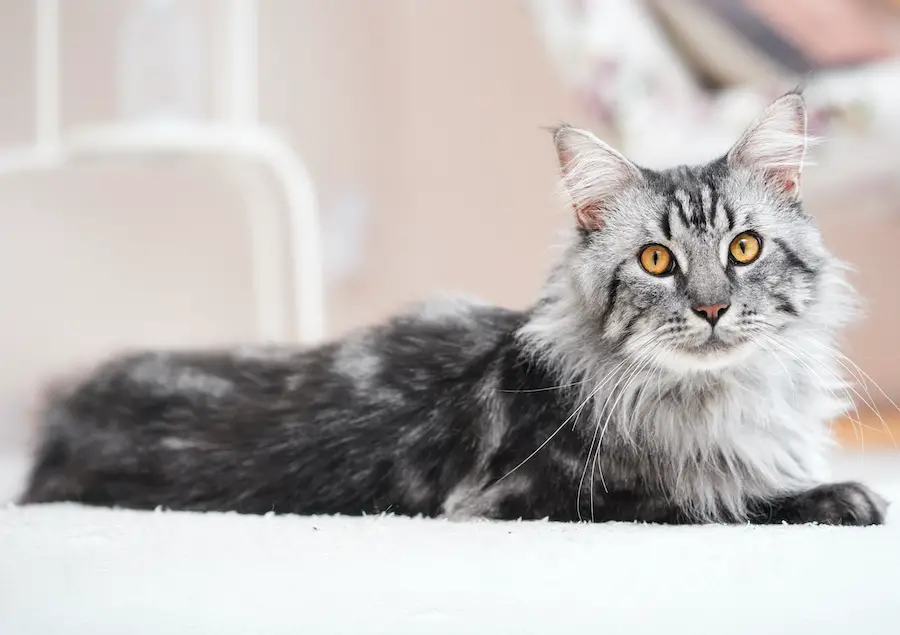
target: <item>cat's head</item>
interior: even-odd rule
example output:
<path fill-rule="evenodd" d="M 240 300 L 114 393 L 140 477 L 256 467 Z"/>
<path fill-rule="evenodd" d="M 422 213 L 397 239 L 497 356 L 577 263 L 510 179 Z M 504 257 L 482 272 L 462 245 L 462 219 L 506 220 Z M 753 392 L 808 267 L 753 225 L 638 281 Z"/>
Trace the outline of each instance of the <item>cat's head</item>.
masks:
<path fill-rule="evenodd" d="M 607 342 L 677 370 L 709 370 L 739 363 L 757 351 L 783 344 L 791 328 L 830 321 L 829 312 L 842 312 L 836 300 L 828 306 L 834 268 L 813 221 L 802 209 L 799 182 L 807 148 L 806 111 L 802 95 L 791 93 L 775 101 L 724 156 L 704 165 L 653 171 L 639 167 L 588 132 L 563 125 L 554 134 L 563 176 L 563 184 L 577 220 L 579 238 L 564 262 L 567 284 L 578 298 L 578 311 Z"/>

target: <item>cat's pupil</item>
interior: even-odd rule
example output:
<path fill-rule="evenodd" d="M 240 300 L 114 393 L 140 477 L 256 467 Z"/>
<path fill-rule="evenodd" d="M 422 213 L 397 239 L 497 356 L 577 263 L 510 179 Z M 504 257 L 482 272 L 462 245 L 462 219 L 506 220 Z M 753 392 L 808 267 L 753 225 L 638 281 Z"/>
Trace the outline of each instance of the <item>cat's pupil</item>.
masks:
<path fill-rule="evenodd" d="M 746 246 L 747 242 L 746 239 L 743 239 L 739 241 L 739 246 L 742 252 L 742 253 L 746 253 Z"/>
<path fill-rule="evenodd" d="M 653 261 L 654 265 L 658 264 L 659 258 L 659 253 L 658 251 L 654 251 L 653 256 Z"/>

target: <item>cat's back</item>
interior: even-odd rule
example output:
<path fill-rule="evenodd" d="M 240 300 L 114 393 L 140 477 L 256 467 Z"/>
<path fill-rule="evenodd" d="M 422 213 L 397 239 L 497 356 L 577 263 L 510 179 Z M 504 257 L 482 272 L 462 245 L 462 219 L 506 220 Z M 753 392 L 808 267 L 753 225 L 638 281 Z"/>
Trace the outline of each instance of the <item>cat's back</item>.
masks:
<path fill-rule="evenodd" d="M 416 307 L 385 322 L 324 345 L 308 348 L 282 345 L 248 346 L 225 350 L 134 353 L 115 357 L 57 391 L 48 399 L 43 417 L 43 436 L 27 500 L 65 500 L 75 497 L 90 502 L 144 506 L 158 500 L 175 507 L 199 507 L 181 496 L 160 499 L 175 490 L 147 480 L 151 478 L 205 488 L 198 496 L 214 508 L 240 508 L 210 495 L 239 465 L 243 474 L 238 492 L 251 483 L 272 484 L 288 473 L 309 492 L 324 492 L 328 487 L 314 480 L 333 471 L 327 462 L 340 460 L 345 477 L 368 475 L 414 427 L 422 425 L 422 413 L 439 411 L 442 402 L 458 402 L 471 392 L 491 364 L 492 354 L 508 342 L 523 318 L 520 313 L 456 299 L 442 298 Z"/>
<path fill-rule="evenodd" d="M 314 348 L 283 344 L 247 345 L 229 349 L 132 352 L 112 358 L 68 383 L 67 396 L 72 407 L 103 406 L 111 410 L 139 406 L 145 408 L 159 402 L 208 410 L 217 404 L 234 408 L 282 408 L 294 397 L 306 403 L 344 402 L 354 398 L 366 400 L 368 392 L 391 386 L 413 389 L 458 376 L 522 324 L 523 314 L 457 297 L 444 297 L 419 304 L 380 324 L 357 330 L 338 340 Z"/>

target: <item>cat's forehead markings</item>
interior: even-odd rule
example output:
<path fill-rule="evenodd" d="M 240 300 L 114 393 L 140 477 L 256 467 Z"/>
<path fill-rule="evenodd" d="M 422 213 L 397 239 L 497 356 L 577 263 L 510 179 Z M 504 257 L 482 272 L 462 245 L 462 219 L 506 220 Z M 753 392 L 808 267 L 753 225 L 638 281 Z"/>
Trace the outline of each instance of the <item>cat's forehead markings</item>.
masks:
<path fill-rule="evenodd" d="M 701 206 L 708 218 L 712 218 L 714 213 L 712 206 L 712 187 L 708 184 L 705 183 L 700 186 L 700 192 Z"/>
<path fill-rule="evenodd" d="M 734 222 L 733 216 L 720 194 L 718 185 L 714 180 L 692 172 L 687 168 L 678 168 L 667 175 L 670 181 L 664 195 L 664 210 L 660 223 L 666 237 L 670 238 L 674 233 L 688 236 L 719 235 L 733 228 Z"/>
<path fill-rule="evenodd" d="M 735 216 L 732 207 L 721 197 L 717 195 L 714 200 L 712 207 L 716 225 L 722 228 L 722 231 L 732 231 L 735 227 Z"/>
<path fill-rule="evenodd" d="M 698 229 L 699 225 L 696 220 L 697 211 L 692 204 L 691 198 L 685 190 L 681 188 L 676 188 L 670 192 L 667 198 L 668 202 L 667 204 L 668 224 L 673 235 L 686 235 L 692 233 Z"/>
<path fill-rule="evenodd" d="M 673 196 L 679 207 L 679 210 L 683 220 L 687 223 L 692 223 L 695 217 L 695 211 L 691 203 L 690 197 L 684 189 L 679 188 L 674 191 Z"/>

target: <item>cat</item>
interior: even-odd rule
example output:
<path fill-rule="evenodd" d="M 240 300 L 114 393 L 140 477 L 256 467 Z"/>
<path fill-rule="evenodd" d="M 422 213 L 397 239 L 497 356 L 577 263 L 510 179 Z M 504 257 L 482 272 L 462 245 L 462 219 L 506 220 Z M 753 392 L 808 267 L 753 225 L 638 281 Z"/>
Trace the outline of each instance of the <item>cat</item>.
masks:
<path fill-rule="evenodd" d="M 459 518 L 636 521 L 659 523 L 808 523 L 864 525 L 884 523 L 886 502 L 862 483 L 828 483 L 829 422 L 849 407 L 832 346 L 837 333 L 854 315 L 855 297 L 839 262 L 828 252 L 814 223 L 801 206 L 800 179 L 807 144 L 805 103 L 801 93 L 788 93 L 771 104 L 725 155 L 703 165 L 655 171 L 639 167 L 590 133 L 564 124 L 553 131 L 565 193 L 575 218 L 570 242 L 532 308 L 519 312 L 449 297 L 425 304 L 381 324 L 312 349 L 272 346 L 219 351 L 152 351 L 115 357 L 51 396 L 45 403 L 42 437 L 22 503 L 69 501 L 126 508 L 307 514 L 398 514 Z"/>

